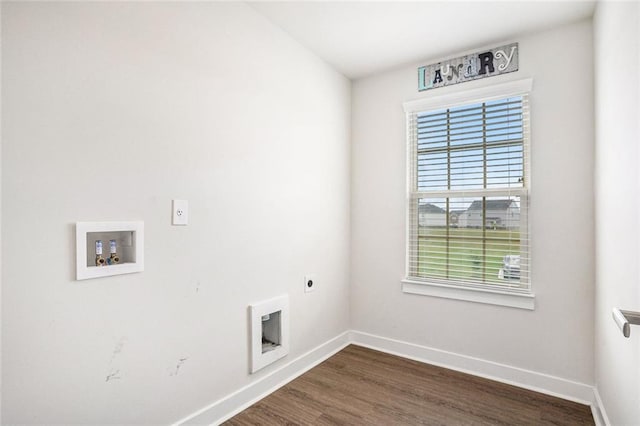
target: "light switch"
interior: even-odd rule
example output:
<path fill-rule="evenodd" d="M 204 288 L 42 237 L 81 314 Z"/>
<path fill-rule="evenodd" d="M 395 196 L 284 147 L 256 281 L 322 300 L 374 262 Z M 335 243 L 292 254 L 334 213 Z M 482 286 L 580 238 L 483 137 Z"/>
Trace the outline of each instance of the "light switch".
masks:
<path fill-rule="evenodd" d="M 188 200 L 172 200 L 172 225 L 188 225 Z"/>

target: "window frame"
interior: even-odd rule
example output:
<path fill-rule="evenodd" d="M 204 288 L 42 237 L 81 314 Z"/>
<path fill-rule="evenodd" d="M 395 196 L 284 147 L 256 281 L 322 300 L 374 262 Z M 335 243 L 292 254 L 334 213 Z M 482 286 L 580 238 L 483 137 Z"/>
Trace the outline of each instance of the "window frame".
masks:
<path fill-rule="evenodd" d="M 531 271 L 529 277 L 528 288 L 504 288 L 484 286 L 473 283 L 466 283 L 462 280 L 434 279 L 428 278 L 423 280 L 411 279 L 410 257 L 412 234 L 412 229 L 418 219 L 413 217 L 411 213 L 412 200 L 415 192 L 414 186 L 413 155 L 411 142 L 414 137 L 411 125 L 411 114 L 432 110 L 447 109 L 467 104 L 480 103 L 521 95 L 530 95 L 534 81 L 529 78 L 484 87 L 476 89 L 461 91 L 405 102 L 403 106 L 406 116 L 407 176 L 406 213 L 407 217 L 405 243 L 405 274 L 402 280 L 402 289 L 404 293 L 432 296 L 533 310 L 535 306 L 535 296 L 532 291 Z M 530 154 L 524 146 L 526 156 L 523 160 L 526 178 L 524 187 L 512 192 L 519 192 L 528 204 L 531 185 L 530 164 Z M 529 242 L 527 247 L 529 265 L 531 265 L 531 235 L 528 231 Z M 530 216 L 527 221 L 527 227 L 530 232 Z M 492 189 L 485 189 L 484 192 L 490 193 Z"/>

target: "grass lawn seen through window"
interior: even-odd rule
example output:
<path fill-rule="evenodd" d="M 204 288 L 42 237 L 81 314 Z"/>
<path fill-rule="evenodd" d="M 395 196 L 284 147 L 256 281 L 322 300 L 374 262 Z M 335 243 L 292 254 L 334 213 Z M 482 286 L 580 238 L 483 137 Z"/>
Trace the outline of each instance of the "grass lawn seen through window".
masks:
<path fill-rule="evenodd" d="M 520 233 L 518 229 L 480 228 L 453 228 L 420 226 L 418 234 L 418 276 L 428 278 L 456 279 L 506 285 L 518 285 L 520 277 L 504 277 L 500 270 L 503 266 L 503 260 L 506 255 L 520 255 Z"/>

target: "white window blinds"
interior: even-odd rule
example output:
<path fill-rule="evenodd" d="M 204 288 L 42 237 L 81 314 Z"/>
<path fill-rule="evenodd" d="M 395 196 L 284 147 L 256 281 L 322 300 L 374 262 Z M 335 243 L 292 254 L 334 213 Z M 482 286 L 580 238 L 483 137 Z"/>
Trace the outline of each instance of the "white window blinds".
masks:
<path fill-rule="evenodd" d="M 518 292 L 528 292 L 530 288 L 528 207 L 529 121 L 528 94 L 520 94 L 452 107 L 407 112 L 409 163 L 407 278 L 411 280 L 504 290 Z"/>

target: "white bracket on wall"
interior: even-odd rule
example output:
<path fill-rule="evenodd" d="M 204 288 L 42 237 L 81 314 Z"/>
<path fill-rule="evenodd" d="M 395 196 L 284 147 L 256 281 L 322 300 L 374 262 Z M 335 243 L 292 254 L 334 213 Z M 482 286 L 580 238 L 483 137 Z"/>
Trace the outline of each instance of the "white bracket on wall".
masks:
<path fill-rule="evenodd" d="M 76 279 L 81 280 L 130 273 L 144 271 L 144 222 L 140 221 L 132 222 L 76 222 Z"/>
<path fill-rule="evenodd" d="M 621 310 L 615 307 L 612 312 L 614 320 L 626 338 L 630 338 L 630 325 L 640 325 L 640 312 Z"/>

